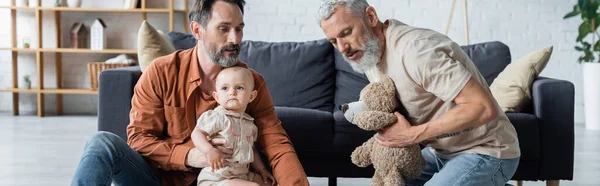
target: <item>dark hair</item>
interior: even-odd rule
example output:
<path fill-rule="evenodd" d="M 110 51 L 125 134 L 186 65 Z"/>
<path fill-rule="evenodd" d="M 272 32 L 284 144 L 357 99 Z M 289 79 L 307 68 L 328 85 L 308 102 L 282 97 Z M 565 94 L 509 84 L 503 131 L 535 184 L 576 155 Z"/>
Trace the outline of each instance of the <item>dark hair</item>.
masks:
<path fill-rule="evenodd" d="M 208 21 L 211 17 L 210 18 L 212 11 L 212 7 L 216 2 L 221 1 L 228 3 L 237 5 L 240 9 L 242 13 L 243 14 L 244 14 L 244 10 L 245 0 L 196 0 L 188 16 L 190 21 L 195 21 L 199 23 L 205 28 L 208 23 Z"/>

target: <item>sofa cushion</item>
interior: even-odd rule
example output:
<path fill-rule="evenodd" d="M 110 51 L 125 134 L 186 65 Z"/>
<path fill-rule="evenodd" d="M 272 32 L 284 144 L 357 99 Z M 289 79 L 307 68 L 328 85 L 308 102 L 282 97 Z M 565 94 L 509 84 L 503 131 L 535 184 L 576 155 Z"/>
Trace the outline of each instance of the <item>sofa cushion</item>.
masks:
<path fill-rule="evenodd" d="M 333 127 L 333 118 L 331 112 L 312 109 L 295 108 L 287 107 L 275 107 L 275 110 L 285 130 L 293 144 L 299 156 L 306 156 L 317 157 L 332 153 Z"/>
<path fill-rule="evenodd" d="M 138 31 L 137 46 L 137 52 L 139 64 L 141 71 L 144 72 L 145 68 L 149 66 L 156 58 L 170 54 L 175 51 L 175 49 L 165 34 L 161 31 L 157 30 L 153 27 L 146 21 L 143 22 Z"/>
<path fill-rule="evenodd" d="M 369 82 L 367 78 L 364 74 L 360 74 L 354 71 L 352 68 L 344 58 L 342 54 L 336 49 L 334 49 L 335 65 L 336 72 L 335 91 L 335 100 L 336 110 L 339 107 L 337 106 L 359 100 L 359 93 Z"/>
<path fill-rule="evenodd" d="M 326 40 L 315 40 L 317 41 L 297 42 L 280 42 L 244 41 L 242 44 L 239 58 L 262 75 L 265 79 L 275 106 L 295 107 L 300 108 L 316 109 L 331 112 L 334 106 L 335 76 L 334 59 L 332 51 L 333 49 L 332 45 Z"/>
<path fill-rule="evenodd" d="M 517 135 L 519 140 L 519 144 L 521 152 L 521 161 L 536 161 L 540 160 L 540 138 L 539 134 L 540 130 L 539 128 L 540 122 L 538 117 L 534 115 L 526 113 L 505 113 L 517 131 Z"/>
<path fill-rule="evenodd" d="M 347 121 L 344 116 L 342 112 L 338 110 L 333 113 L 334 124 L 335 128 L 335 135 L 333 141 L 333 145 L 336 152 L 338 156 L 350 156 L 353 151 L 359 146 L 372 137 L 376 133 L 373 131 L 368 131 L 361 129 L 355 125 Z"/>
<path fill-rule="evenodd" d="M 491 93 L 503 110 L 503 111 L 518 112 L 522 112 L 527 106 L 532 104 L 531 87 L 533 82 L 545 67 L 549 60 L 552 53 L 553 47 L 551 46 L 531 53 L 525 56 L 520 58 L 515 62 L 508 65 L 498 76 L 490 86 Z"/>
<path fill-rule="evenodd" d="M 191 48 L 195 46 L 197 42 L 195 38 L 192 34 L 177 32 L 172 31 L 167 34 L 168 37 L 171 42 L 176 50 L 183 50 Z"/>
<path fill-rule="evenodd" d="M 468 55 L 475 64 L 479 70 L 486 80 L 489 87 L 492 83 L 499 73 L 503 71 L 506 66 L 511 62 L 511 58 L 510 51 L 507 45 L 503 43 L 498 41 L 488 42 L 464 46 L 460 46 Z"/>

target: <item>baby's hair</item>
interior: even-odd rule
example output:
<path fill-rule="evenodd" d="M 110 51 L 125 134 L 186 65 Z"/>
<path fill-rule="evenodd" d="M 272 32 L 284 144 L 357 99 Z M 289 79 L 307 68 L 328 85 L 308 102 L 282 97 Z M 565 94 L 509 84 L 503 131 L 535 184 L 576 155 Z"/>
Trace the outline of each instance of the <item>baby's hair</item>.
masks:
<path fill-rule="evenodd" d="M 250 90 L 253 90 L 254 88 L 254 78 L 252 73 L 249 69 L 241 67 L 233 66 L 235 67 L 230 67 L 222 69 L 218 76 L 219 76 L 224 73 L 223 72 L 227 71 L 236 72 L 240 72 L 244 73 L 245 79 L 248 80 L 250 86 Z"/>

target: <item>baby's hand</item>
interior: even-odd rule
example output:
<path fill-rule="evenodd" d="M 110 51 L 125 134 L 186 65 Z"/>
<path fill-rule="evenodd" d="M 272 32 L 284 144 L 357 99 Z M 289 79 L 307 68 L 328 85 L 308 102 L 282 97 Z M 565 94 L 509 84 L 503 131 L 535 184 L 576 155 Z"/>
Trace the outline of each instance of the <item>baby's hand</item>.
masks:
<path fill-rule="evenodd" d="M 216 170 L 223 168 L 225 165 L 224 159 L 222 154 L 219 149 L 214 148 L 210 148 L 212 149 L 207 152 L 206 157 L 210 164 L 213 172 Z"/>
<path fill-rule="evenodd" d="M 264 180 L 265 185 L 269 185 L 269 183 L 274 186 L 275 184 L 276 186 L 276 181 L 272 174 L 267 170 L 265 169 L 261 170 L 260 170 L 257 172 L 261 175 L 263 182 Z"/>

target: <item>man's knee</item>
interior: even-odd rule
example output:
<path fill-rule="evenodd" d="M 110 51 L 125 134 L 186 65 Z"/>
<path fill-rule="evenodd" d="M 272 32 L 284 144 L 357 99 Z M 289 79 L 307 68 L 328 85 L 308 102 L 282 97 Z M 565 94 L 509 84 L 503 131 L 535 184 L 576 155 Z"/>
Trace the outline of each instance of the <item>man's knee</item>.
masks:
<path fill-rule="evenodd" d="M 103 151 L 113 153 L 122 146 L 126 146 L 127 145 L 125 141 L 118 136 L 112 133 L 104 131 L 100 131 L 92 135 L 92 136 L 87 143 L 85 149 L 87 151 L 91 150 L 98 151 Z"/>

